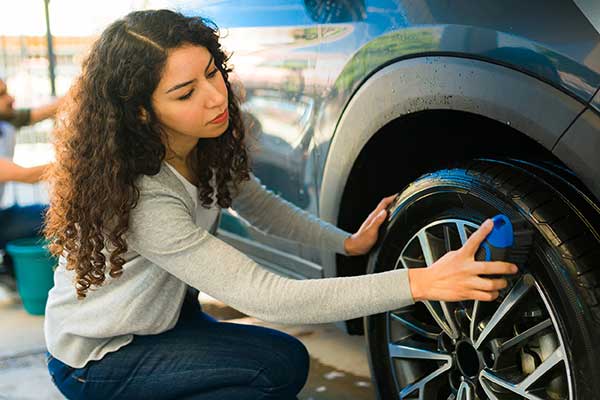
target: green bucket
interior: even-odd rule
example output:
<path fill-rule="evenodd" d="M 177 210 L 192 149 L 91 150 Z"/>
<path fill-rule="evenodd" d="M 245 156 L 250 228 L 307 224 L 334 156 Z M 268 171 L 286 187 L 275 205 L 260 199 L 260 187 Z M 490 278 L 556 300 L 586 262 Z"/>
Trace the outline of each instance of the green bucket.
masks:
<path fill-rule="evenodd" d="M 45 308 L 48 296 L 48 291 L 53 287 L 53 268 L 56 264 L 56 260 L 49 252 L 46 247 L 48 242 L 42 238 L 38 237 L 15 240 L 8 242 L 6 246 L 6 251 L 13 259 L 18 291 L 26 311 L 31 314 L 36 315 L 43 315 L 45 312 Z"/>

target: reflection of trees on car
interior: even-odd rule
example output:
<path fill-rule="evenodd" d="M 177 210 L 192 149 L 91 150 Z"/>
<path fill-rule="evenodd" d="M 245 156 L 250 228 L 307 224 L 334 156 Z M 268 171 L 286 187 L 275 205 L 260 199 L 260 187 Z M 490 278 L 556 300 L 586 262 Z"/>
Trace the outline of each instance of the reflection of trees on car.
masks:
<path fill-rule="evenodd" d="M 256 175 L 261 177 L 262 182 L 284 198 L 303 208 L 307 206 L 308 198 L 302 194 L 306 192 L 297 188 L 305 183 L 300 181 L 293 175 L 288 174 L 289 166 L 294 166 L 294 171 L 302 171 L 306 168 L 300 164 L 293 165 L 304 158 L 288 158 L 296 150 L 291 146 L 294 145 L 301 149 L 305 148 L 309 145 L 298 141 L 298 136 L 295 127 L 307 124 L 301 120 L 308 118 L 311 112 L 312 100 L 304 96 L 299 96 L 295 99 L 281 98 L 282 91 L 268 91 L 255 89 L 247 91 L 247 99 L 243 109 L 253 111 L 244 111 L 244 117 L 248 124 L 249 135 L 253 137 L 255 142 L 250 148 L 252 156 L 252 165 Z M 301 137 L 308 141 L 309 136 L 305 135 Z"/>
<path fill-rule="evenodd" d="M 364 0 L 304 0 L 305 8 L 313 21 L 321 23 L 337 23 L 355 21 L 359 21 L 365 18 L 366 12 L 365 4 Z"/>

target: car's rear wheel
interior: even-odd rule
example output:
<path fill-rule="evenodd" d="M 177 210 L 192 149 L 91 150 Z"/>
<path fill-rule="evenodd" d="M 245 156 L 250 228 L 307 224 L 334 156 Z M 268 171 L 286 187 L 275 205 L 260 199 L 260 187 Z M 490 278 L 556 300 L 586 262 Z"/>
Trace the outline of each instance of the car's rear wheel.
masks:
<path fill-rule="evenodd" d="M 372 374 L 380 399 L 586 399 L 600 398 L 600 358 L 597 353 L 600 343 L 600 239 L 598 232 L 600 213 L 589 197 L 571 183 L 548 168 L 515 160 L 490 160 L 481 159 L 422 176 L 403 191 L 391 209 L 386 224 L 382 227 L 379 243 L 369 257 L 369 273 L 430 265 L 448 251 L 458 249 L 486 218 L 502 213 L 514 221 L 523 221 L 534 231 L 534 241 L 528 260 L 495 302 L 466 301 L 454 303 L 420 302 L 405 308 L 365 317 L 365 331 Z"/>

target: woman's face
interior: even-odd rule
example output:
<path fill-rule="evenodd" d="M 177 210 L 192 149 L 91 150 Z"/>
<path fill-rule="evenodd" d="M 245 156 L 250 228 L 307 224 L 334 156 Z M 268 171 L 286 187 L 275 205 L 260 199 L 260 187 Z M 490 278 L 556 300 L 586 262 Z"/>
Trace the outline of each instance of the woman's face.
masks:
<path fill-rule="evenodd" d="M 160 81 L 152 96 L 152 103 L 156 114 L 171 143 L 183 142 L 188 143 L 197 143 L 197 138 L 211 138 L 220 136 L 227 128 L 229 123 L 228 106 L 228 94 L 224 79 L 220 71 L 215 65 L 212 55 L 206 48 L 199 46 L 187 45 L 169 51 L 165 68 Z"/>

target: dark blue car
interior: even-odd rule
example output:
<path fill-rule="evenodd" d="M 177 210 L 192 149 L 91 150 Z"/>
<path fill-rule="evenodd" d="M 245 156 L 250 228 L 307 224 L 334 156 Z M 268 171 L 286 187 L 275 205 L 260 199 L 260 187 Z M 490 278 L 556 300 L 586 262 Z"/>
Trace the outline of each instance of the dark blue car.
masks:
<path fill-rule="evenodd" d="M 346 276 L 430 265 L 447 252 L 458 249 L 484 219 L 501 213 L 534 233 L 534 244 L 518 275 L 494 302 L 420 302 L 410 307 L 339 324 L 351 334 L 365 334 L 373 380 L 381 399 L 600 399 L 600 180 L 600 3 L 596 0 L 419 0 L 342 1 L 316 0 L 223 0 L 173 3 L 185 13 L 209 17 L 220 27 L 237 76 L 251 135 L 255 173 L 267 187 L 294 204 L 353 233 L 382 197 L 400 192 L 374 250 L 369 257 L 346 257 L 305 247 L 256 230 L 232 212 L 223 212 L 219 235 L 273 271 L 299 278 Z"/>

